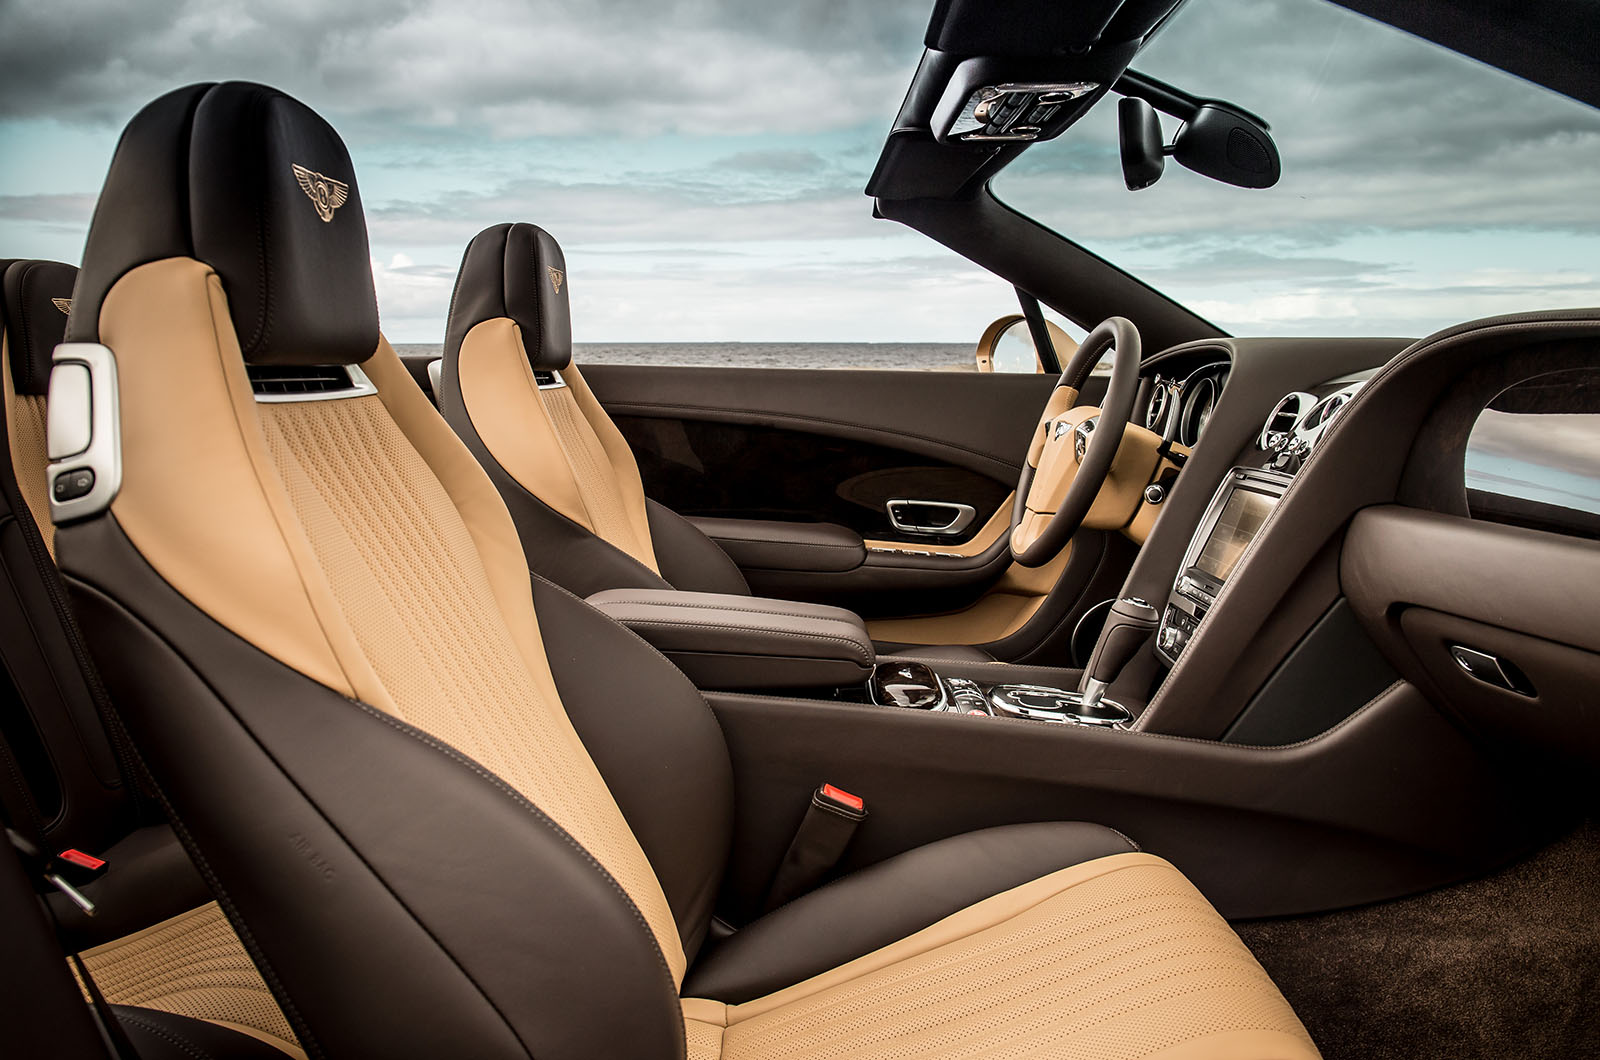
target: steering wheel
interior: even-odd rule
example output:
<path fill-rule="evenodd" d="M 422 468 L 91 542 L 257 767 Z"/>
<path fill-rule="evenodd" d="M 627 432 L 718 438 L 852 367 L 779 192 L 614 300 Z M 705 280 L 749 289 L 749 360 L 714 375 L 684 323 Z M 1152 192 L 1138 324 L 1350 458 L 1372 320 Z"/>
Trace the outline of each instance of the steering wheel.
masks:
<path fill-rule="evenodd" d="M 1065 368 L 1041 416 L 1020 475 L 1012 511 L 1010 549 L 1014 561 L 1026 567 L 1040 567 L 1057 556 L 1090 515 L 1102 485 L 1108 477 L 1136 400 L 1141 352 L 1139 333 L 1130 320 L 1112 316 L 1098 325 L 1084 339 Z M 1101 408 L 1077 405 L 1079 390 L 1103 356 L 1114 349 L 1115 355 L 1106 401 Z"/>

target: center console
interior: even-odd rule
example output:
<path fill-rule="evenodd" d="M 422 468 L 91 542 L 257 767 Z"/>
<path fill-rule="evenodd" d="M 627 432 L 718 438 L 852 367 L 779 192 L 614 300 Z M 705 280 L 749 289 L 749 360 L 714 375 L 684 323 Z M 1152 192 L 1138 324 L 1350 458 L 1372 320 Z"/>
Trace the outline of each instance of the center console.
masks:
<path fill-rule="evenodd" d="M 1156 638 L 1156 651 L 1168 664 L 1175 664 L 1280 498 L 1292 481 L 1292 477 L 1280 472 L 1239 467 L 1230 471 L 1218 488 L 1194 533 L 1181 565 L 1180 572 L 1167 601 Z"/>
<path fill-rule="evenodd" d="M 970 678 L 938 674 L 923 662 L 880 659 L 867 686 L 869 699 L 874 705 L 962 714 L 1108 727 L 1123 726 L 1132 720 L 1131 714 L 1119 704 L 1103 698 L 1091 698 L 1078 691 L 1036 684 L 1006 683 L 984 685 Z"/>

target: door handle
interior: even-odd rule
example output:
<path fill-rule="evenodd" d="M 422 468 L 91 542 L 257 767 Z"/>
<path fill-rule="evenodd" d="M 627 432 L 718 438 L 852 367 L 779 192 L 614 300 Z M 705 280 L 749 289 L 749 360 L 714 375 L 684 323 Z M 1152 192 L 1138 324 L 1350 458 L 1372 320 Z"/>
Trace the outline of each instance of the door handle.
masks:
<path fill-rule="evenodd" d="M 967 529 L 976 518 L 976 509 L 971 505 L 954 502 L 906 499 L 891 499 L 885 503 L 891 527 L 903 533 L 942 536 L 955 536 Z"/>

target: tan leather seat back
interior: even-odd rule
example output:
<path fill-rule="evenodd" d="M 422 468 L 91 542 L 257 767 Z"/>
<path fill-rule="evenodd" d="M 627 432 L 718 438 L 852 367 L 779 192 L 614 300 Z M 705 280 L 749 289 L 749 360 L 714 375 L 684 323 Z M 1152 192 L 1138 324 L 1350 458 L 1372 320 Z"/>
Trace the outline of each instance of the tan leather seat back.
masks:
<path fill-rule="evenodd" d="M 631 449 L 588 387 L 576 365 L 569 363 L 562 369 L 536 372 L 530 363 L 520 325 L 506 316 L 478 322 L 465 336 L 459 348 L 459 384 L 466 411 L 479 438 L 495 459 L 522 487 L 552 509 L 659 574 L 646 513 L 643 485 Z"/>

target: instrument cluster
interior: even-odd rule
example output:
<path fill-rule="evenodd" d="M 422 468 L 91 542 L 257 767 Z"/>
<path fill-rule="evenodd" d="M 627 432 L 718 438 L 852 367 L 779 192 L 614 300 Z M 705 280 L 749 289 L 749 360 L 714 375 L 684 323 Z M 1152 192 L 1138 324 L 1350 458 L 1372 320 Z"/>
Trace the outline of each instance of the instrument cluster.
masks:
<path fill-rule="evenodd" d="M 1144 420 L 1145 428 L 1190 448 L 1197 444 L 1219 401 L 1230 370 L 1228 361 L 1204 364 L 1182 376 L 1155 375 L 1151 380 Z"/>

